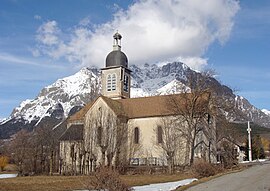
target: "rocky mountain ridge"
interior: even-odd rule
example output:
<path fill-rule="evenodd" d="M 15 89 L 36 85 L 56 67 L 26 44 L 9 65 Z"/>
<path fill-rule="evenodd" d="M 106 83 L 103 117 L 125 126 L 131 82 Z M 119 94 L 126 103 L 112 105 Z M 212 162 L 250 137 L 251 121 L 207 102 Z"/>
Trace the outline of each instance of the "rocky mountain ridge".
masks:
<path fill-rule="evenodd" d="M 266 115 L 270 116 L 270 111 L 266 109 L 264 109 L 260 110 L 266 114 Z"/>
<path fill-rule="evenodd" d="M 74 75 L 58 80 L 54 83 L 42 89 L 38 96 L 32 100 L 26 100 L 21 103 L 20 106 L 16 107 L 8 118 L 0 123 L 0 138 L 7 138 L 18 131 L 23 128 L 30 129 L 43 125 L 49 122 L 53 126 L 57 125 L 63 121 L 69 116 L 77 111 L 87 103 L 95 98 L 100 92 L 101 85 L 100 80 L 100 71 L 95 68 L 83 68 Z M 200 75 L 200 73 L 192 70 L 187 66 L 180 62 L 174 62 L 160 66 L 153 64 L 145 64 L 141 66 L 131 65 L 130 68 L 132 71 L 132 80 L 131 97 L 139 97 L 177 93 L 184 91 L 190 91 L 190 87 L 186 85 L 187 76 L 192 75 Z M 245 98 L 233 94 L 232 90 L 221 84 L 213 78 L 209 79 L 209 83 L 218 87 L 220 92 L 229 99 L 235 101 L 235 107 L 239 110 L 238 114 L 234 113 L 226 113 L 231 120 L 249 120 L 263 126 L 270 127 L 270 116 L 253 106 Z"/>

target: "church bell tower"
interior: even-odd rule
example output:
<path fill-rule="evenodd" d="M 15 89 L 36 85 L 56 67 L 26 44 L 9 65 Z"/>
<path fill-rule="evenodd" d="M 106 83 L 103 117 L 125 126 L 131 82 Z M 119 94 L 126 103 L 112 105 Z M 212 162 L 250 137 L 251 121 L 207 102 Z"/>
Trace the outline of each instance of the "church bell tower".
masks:
<path fill-rule="evenodd" d="M 106 64 L 105 68 L 102 68 L 102 95 L 114 99 L 119 99 L 130 98 L 130 76 L 131 70 L 128 69 L 128 61 L 127 57 L 121 50 L 121 41 L 122 37 L 117 31 L 113 36 L 114 41 L 113 42 L 113 50 L 107 55 L 106 60 Z"/>

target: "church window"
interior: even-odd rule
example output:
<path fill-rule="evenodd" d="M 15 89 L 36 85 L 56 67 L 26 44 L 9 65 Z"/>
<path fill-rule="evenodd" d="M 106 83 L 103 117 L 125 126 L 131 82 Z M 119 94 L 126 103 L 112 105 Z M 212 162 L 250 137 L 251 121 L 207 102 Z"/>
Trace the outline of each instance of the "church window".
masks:
<path fill-rule="evenodd" d="M 114 73 L 115 74 L 111 74 L 107 75 L 107 91 L 112 91 L 116 90 L 116 74 Z"/>
<path fill-rule="evenodd" d="M 161 126 L 158 126 L 157 129 L 157 142 L 159 143 L 163 143 L 163 131 Z"/>
<path fill-rule="evenodd" d="M 112 78 L 110 73 L 107 77 L 107 91 L 111 91 L 112 90 L 111 83 L 112 85 L 112 81 L 111 77 Z"/>
<path fill-rule="evenodd" d="M 124 74 L 123 69 L 121 69 L 121 73 L 120 78 L 121 82 L 123 79 L 123 72 Z"/>
<path fill-rule="evenodd" d="M 112 83 L 111 88 L 112 86 L 112 91 L 116 90 L 116 74 L 112 74 Z"/>
<path fill-rule="evenodd" d="M 135 144 L 139 144 L 139 132 L 140 134 L 139 129 L 137 126 L 134 130 L 134 142 Z"/>
<path fill-rule="evenodd" d="M 101 145 L 102 135 L 102 129 L 100 125 L 97 129 L 97 144 L 100 145 Z"/>
<path fill-rule="evenodd" d="M 124 86 L 123 87 L 124 91 L 128 92 L 129 86 L 129 77 L 126 75 L 124 75 Z"/>

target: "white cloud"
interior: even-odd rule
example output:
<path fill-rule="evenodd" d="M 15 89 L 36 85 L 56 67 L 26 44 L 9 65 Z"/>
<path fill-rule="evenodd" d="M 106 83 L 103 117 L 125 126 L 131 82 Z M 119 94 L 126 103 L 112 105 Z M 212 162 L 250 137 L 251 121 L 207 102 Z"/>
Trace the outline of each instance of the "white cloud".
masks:
<path fill-rule="evenodd" d="M 180 61 L 186 64 L 187 65 L 191 68 L 195 70 L 199 70 L 205 67 L 208 63 L 207 64 L 207 59 L 199 57 L 180 57 L 176 60 L 179 61 Z"/>
<path fill-rule="evenodd" d="M 58 28 L 57 23 L 56 21 L 50 21 L 41 25 L 38 29 L 38 33 L 36 37 L 38 41 L 39 41 L 45 45 L 51 46 L 52 45 L 58 45 L 56 44 L 60 43 L 58 36 L 59 32 L 60 34 L 60 29 Z"/>
<path fill-rule="evenodd" d="M 50 21 L 42 25 L 38 30 L 37 40 L 47 47 L 41 47 L 42 52 L 55 58 L 64 57 L 69 61 L 81 63 L 81 65 L 95 65 L 100 67 L 104 66 L 105 57 L 112 48 L 112 35 L 117 29 L 122 35 L 122 49 L 127 55 L 131 64 L 148 63 L 170 60 L 177 58 L 181 58 L 192 68 L 199 69 L 207 64 L 207 60 L 202 58 L 209 45 L 215 41 L 219 41 L 221 44 L 225 43 L 228 39 L 233 26 L 233 20 L 235 15 L 239 9 L 239 2 L 236 0 L 140 0 L 130 6 L 127 10 L 117 9 L 113 19 L 106 23 L 95 26 L 91 31 L 83 26 L 78 27 L 74 29 L 68 40 L 59 39 L 59 29 L 55 21 Z"/>
<path fill-rule="evenodd" d="M 50 64 L 43 63 L 45 62 L 40 63 L 36 60 L 34 60 L 27 58 L 21 57 L 6 53 L 0 53 L 0 63 L 6 63 L 22 65 L 27 65 L 39 67 L 50 68 L 65 68 L 62 66 Z"/>
<path fill-rule="evenodd" d="M 90 23 L 90 18 L 88 17 L 83 18 L 81 21 L 80 19 L 79 25 L 84 26 L 88 26 L 91 22 Z"/>
<path fill-rule="evenodd" d="M 8 62 L 12 63 L 21 64 L 34 65 L 38 66 L 38 64 L 37 63 L 27 59 L 21 58 L 23 57 L 19 57 L 9 54 L 5 53 L 1 53 L 0 56 L 0 61 L 4 62 Z"/>
<path fill-rule="evenodd" d="M 34 19 L 37 20 L 41 20 L 43 18 L 39 15 L 34 15 Z"/>
<path fill-rule="evenodd" d="M 40 56 L 40 51 L 37 49 L 30 49 L 30 51 L 31 51 L 33 56 L 36 57 Z"/>

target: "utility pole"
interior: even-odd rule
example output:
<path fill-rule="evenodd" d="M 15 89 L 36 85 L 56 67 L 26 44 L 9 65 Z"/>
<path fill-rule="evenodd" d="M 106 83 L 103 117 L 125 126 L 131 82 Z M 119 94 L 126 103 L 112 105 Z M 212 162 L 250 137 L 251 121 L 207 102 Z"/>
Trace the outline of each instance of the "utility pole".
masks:
<path fill-rule="evenodd" d="M 249 161 L 251 162 L 252 161 L 252 157 L 251 142 L 251 132 L 250 123 L 248 120 L 248 126 L 247 130 L 248 134 L 248 147 Z"/>

